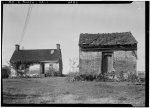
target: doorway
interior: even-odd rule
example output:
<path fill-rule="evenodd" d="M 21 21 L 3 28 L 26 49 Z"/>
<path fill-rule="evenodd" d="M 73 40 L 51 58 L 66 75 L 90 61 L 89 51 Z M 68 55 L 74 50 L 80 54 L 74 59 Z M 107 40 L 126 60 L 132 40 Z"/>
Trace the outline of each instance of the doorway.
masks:
<path fill-rule="evenodd" d="M 113 53 L 114 52 L 102 52 L 102 74 L 109 72 L 112 72 L 113 66 L 113 55 L 112 57 Z"/>

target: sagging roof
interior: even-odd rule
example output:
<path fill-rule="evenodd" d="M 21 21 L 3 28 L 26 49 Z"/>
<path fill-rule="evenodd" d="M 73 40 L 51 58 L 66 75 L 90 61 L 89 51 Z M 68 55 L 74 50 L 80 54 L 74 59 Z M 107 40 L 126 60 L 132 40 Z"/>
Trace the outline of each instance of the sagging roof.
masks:
<path fill-rule="evenodd" d="M 20 51 L 15 50 L 10 60 L 11 63 L 15 63 L 20 62 L 26 63 L 31 62 L 31 63 L 42 62 L 46 61 L 57 62 L 61 56 L 61 54 L 60 50 L 54 49 L 40 49 L 36 50 L 18 50 Z"/>
<path fill-rule="evenodd" d="M 112 46 L 119 45 L 133 45 L 137 44 L 137 42 L 135 38 L 133 36 L 131 32 L 122 32 L 120 33 L 108 33 L 94 34 L 82 33 L 80 34 L 79 45 L 81 47 L 86 46 L 86 47 L 90 46 L 89 47 L 93 46 L 98 47 Z"/>

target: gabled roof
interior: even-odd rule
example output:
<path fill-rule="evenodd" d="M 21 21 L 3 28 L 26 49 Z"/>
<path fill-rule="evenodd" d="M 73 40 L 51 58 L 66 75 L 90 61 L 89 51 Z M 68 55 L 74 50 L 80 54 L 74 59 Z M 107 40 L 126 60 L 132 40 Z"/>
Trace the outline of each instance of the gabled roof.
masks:
<path fill-rule="evenodd" d="M 91 46 L 95 46 L 99 47 L 106 46 L 123 45 L 132 45 L 137 44 L 137 42 L 131 33 L 132 32 L 123 32 L 119 33 L 111 33 L 93 34 L 84 33 L 84 34 L 82 33 L 80 34 L 79 45 L 81 47 L 85 45 L 88 46 L 86 45 Z"/>
<path fill-rule="evenodd" d="M 17 51 L 15 50 L 10 60 L 10 62 L 16 63 L 19 62 L 26 62 L 24 63 L 30 62 L 34 63 L 39 62 L 49 61 L 54 62 L 58 61 L 61 56 L 61 54 L 60 50 L 54 49 L 40 49 L 36 50 L 21 50 Z"/>

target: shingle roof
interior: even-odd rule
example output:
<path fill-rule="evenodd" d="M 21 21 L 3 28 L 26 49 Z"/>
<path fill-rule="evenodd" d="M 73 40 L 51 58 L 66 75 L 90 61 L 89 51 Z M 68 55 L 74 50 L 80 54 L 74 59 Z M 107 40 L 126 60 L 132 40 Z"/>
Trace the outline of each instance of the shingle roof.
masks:
<path fill-rule="evenodd" d="M 17 51 L 15 50 L 10 60 L 10 62 L 31 62 L 35 63 L 33 62 L 48 61 L 57 61 L 61 56 L 61 54 L 59 50 L 55 49 L 39 49 L 37 50 L 21 50 Z"/>
<path fill-rule="evenodd" d="M 84 33 L 85 34 L 81 33 L 80 35 L 79 44 L 80 47 L 84 45 L 95 46 L 106 46 L 110 45 L 108 46 L 115 45 L 130 45 L 137 44 L 137 42 L 133 36 L 131 32 L 122 32 L 120 33 L 106 33 L 98 34 L 100 33 L 96 34 L 92 34 Z"/>

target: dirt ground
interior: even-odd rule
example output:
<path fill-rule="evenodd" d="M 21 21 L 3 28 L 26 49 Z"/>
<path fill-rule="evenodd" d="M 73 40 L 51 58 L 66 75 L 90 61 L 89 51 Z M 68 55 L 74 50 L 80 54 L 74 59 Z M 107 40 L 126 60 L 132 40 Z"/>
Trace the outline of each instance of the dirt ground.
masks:
<path fill-rule="evenodd" d="M 90 82 L 85 81 L 83 82 L 67 82 L 66 78 L 64 77 L 50 77 L 48 78 L 36 78 L 8 79 L 3 79 L 3 103 L 6 104 L 30 104 L 32 103 L 37 104 L 41 104 L 62 103 L 87 103 L 96 104 L 94 103 L 103 104 L 131 104 L 135 106 L 145 106 L 145 85 L 140 85 L 127 82 L 94 82 L 96 81 Z"/>

